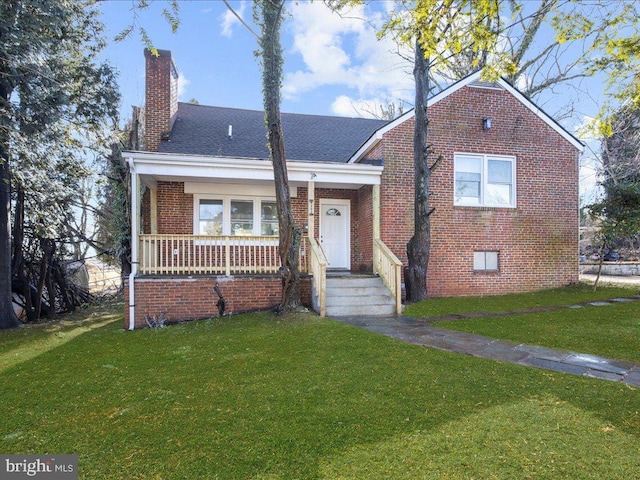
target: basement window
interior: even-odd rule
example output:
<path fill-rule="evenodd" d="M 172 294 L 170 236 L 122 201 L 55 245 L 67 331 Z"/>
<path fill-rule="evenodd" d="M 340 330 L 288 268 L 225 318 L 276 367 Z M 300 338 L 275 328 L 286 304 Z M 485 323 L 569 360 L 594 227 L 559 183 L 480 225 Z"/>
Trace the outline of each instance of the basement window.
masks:
<path fill-rule="evenodd" d="M 494 272 L 499 270 L 498 265 L 498 251 L 474 251 L 474 271 L 481 271 Z"/>

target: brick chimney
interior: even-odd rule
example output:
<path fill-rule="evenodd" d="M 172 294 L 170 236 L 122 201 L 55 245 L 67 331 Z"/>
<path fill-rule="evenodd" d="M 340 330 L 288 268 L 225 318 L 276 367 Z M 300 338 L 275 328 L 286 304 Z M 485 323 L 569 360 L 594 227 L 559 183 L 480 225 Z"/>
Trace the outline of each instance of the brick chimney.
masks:
<path fill-rule="evenodd" d="M 168 138 L 177 115 L 178 103 L 178 73 L 172 58 L 171 52 L 167 50 L 157 50 L 158 56 L 154 55 L 149 49 L 145 49 L 146 78 L 145 97 L 145 132 L 144 137 L 145 141 L 144 150 L 155 152 L 163 138 Z"/>

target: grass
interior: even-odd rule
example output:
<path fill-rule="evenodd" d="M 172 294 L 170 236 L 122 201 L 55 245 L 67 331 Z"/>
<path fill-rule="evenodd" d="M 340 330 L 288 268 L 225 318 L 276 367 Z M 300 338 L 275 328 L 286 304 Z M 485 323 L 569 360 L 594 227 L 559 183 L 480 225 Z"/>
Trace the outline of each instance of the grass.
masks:
<path fill-rule="evenodd" d="M 600 287 L 594 292 L 592 286 L 583 284 L 529 293 L 482 297 L 435 298 L 409 305 L 404 311 L 406 315 L 418 318 L 436 317 L 450 315 L 455 315 L 480 312 L 507 312 L 544 307 L 564 306 L 604 299 L 633 296 L 638 293 L 638 289 L 610 287 Z"/>
<path fill-rule="evenodd" d="M 122 317 L 112 309 L 94 313 L 81 334 L 69 324 L 54 332 L 52 325 L 14 331 L 0 331 L 0 359 L 5 367 L 0 372 L 0 394 L 3 404 L 0 451 L 4 453 L 78 453 L 81 479 L 401 479 L 405 478 L 598 479 L 639 478 L 637 453 L 640 448 L 640 389 L 610 382 L 565 375 L 418 347 L 309 314 L 282 319 L 260 313 L 189 323 L 156 330 L 122 331 Z"/>
<path fill-rule="evenodd" d="M 586 305 L 580 308 L 564 308 L 552 311 L 477 317 L 443 321 L 436 323 L 439 327 L 482 335 L 499 339 L 563 349 L 640 363 L 640 347 L 637 342 L 640 337 L 640 300 L 628 303 L 614 303 L 603 306 Z M 509 312 L 548 306 L 569 306 L 597 300 L 634 296 L 638 290 L 618 288 L 602 288 L 594 292 L 590 286 L 579 286 L 533 293 L 482 298 L 436 299 L 412 305 L 413 312 L 438 311 L 439 315 L 456 314 L 469 314 L 473 312 Z M 437 307 L 428 306 L 431 301 L 437 302 Z"/>
<path fill-rule="evenodd" d="M 494 338 L 555 348 L 632 361 L 640 363 L 640 301 L 626 304 L 613 304 L 605 306 L 589 306 L 578 309 L 566 309 L 543 313 L 535 313 L 497 317 L 490 317 L 438 322 L 439 327 L 483 335 Z"/>

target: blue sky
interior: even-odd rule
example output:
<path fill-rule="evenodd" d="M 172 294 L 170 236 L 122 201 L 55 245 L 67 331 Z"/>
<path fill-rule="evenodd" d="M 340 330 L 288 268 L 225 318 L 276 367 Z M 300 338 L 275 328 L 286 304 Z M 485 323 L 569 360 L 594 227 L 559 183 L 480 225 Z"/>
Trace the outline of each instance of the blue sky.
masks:
<path fill-rule="evenodd" d="M 290 5 L 291 16 L 285 23 L 282 40 L 286 55 L 282 110 L 286 112 L 357 116 L 355 108 L 365 101 L 381 103 L 399 98 L 410 101 L 413 96 L 410 69 L 393 51 L 396 47 L 391 41 L 376 41 L 376 28 L 361 19 L 365 17 L 376 24 L 380 24 L 380 16 L 367 9 L 354 12 L 354 17 L 342 18 L 331 12 L 320 2 L 299 2 Z M 181 76 L 181 101 L 195 98 L 202 104 L 252 109 L 262 109 L 262 93 L 259 64 L 254 54 L 257 47 L 255 37 L 232 16 L 222 1 L 193 0 L 180 2 L 181 26 L 174 35 L 160 13 L 166 2 L 155 1 L 148 10 L 137 11 L 136 22 L 145 28 L 157 48 L 171 50 Z M 139 35 L 135 34 L 121 43 L 111 42 L 104 54 L 120 71 L 120 85 L 123 96 L 123 114 L 127 114 L 130 105 L 142 105 L 144 98 L 144 69 L 143 46 Z M 112 38 L 134 21 L 131 0 L 108 0 L 100 3 L 108 37 Z M 247 21 L 251 21 L 251 3 L 246 1 L 230 2 Z"/>
<path fill-rule="evenodd" d="M 413 101 L 412 65 L 398 56 L 396 43 L 387 38 L 378 41 L 375 34 L 382 22 L 388 2 L 369 2 L 369 6 L 358 7 L 341 17 L 331 11 L 320 1 L 311 2 L 302 0 L 288 4 L 290 15 L 283 26 L 282 37 L 285 57 L 282 111 L 286 112 L 354 116 L 367 114 L 362 107 L 402 100 L 410 105 Z M 181 25 L 174 35 L 161 13 L 168 3 L 161 0 L 152 1 L 149 9 L 133 11 L 131 6 L 139 0 L 103 0 L 100 4 L 109 40 L 133 22 L 145 28 L 157 48 L 171 50 L 181 76 L 181 101 L 196 99 L 202 104 L 253 109 L 262 109 L 262 98 L 259 63 L 254 54 L 257 47 L 255 38 L 229 11 L 221 0 L 193 0 L 180 2 Z M 119 69 L 125 114 L 130 105 L 142 105 L 144 98 L 144 68 L 143 45 L 139 35 L 135 33 L 120 43 L 110 41 L 104 55 Z M 564 125 L 571 129 L 585 117 L 597 114 L 601 83 L 586 81 L 587 94 L 578 96 L 567 89 L 558 88 L 535 99 L 552 116 L 569 97 L 579 97 L 578 114 Z M 229 1 L 247 22 L 251 23 L 251 1 Z"/>
<path fill-rule="evenodd" d="M 412 66 L 397 55 L 397 46 L 389 39 L 378 40 L 375 35 L 382 21 L 387 2 L 369 2 L 370 6 L 360 7 L 341 17 L 331 11 L 320 1 L 297 1 L 289 4 L 289 17 L 281 30 L 285 57 L 282 112 L 348 116 L 365 116 L 379 105 L 402 100 L 410 107 L 413 102 Z M 118 69 L 122 101 L 121 112 L 124 119 L 130 116 L 131 105 L 144 105 L 144 66 L 143 45 L 139 34 L 135 33 L 121 43 L 112 42 L 114 37 L 133 22 L 144 27 L 157 48 L 171 50 L 180 74 L 180 101 L 195 99 L 201 104 L 260 110 L 262 106 L 262 92 L 259 63 L 254 54 L 257 46 L 255 37 L 232 15 L 221 0 L 193 0 L 180 2 L 181 25 L 175 35 L 161 13 L 168 3 L 160 0 L 152 1 L 149 9 L 134 12 L 131 7 L 136 0 L 103 0 L 100 4 L 109 43 L 103 55 Z M 582 82 L 581 92 L 561 87 L 538 98 L 536 102 L 552 116 L 571 98 L 578 100 L 573 117 L 560 122 L 572 132 L 585 120 L 596 115 L 602 95 L 602 81 L 598 79 Z M 582 193 L 591 191 L 597 177 L 586 156 L 581 173 Z M 251 1 L 229 1 L 246 22 L 251 22 Z"/>

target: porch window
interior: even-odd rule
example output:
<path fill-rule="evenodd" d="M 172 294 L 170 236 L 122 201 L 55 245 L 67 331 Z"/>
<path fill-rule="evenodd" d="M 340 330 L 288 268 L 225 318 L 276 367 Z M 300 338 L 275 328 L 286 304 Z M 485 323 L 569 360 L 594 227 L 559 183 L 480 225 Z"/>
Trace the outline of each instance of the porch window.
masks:
<path fill-rule="evenodd" d="M 257 198 L 250 198 L 240 199 L 222 196 L 221 198 L 201 198 L 197 195 L 194 200 L 194 234 L 220 236 L 224 235 L 241 236 L 278 236 L 278 219 L 276 202 L 271 199 Z"/>
<path fill-rule="evenodd" d="M 454 161 L 455 188 L 454 205 L 467 206 L 515 207 L 515 158 L 506 156 L 466 154 L 456 154 Z"/>
<path fill-rule="evenodd" d="M 253 201 L 249 200 L 237 201 L 239 200 L 231 200 L 231 224 L 230 235 L 245 236 L 253 235 L 253 228 L 254 224 L 253 217 Z"/>
<path fill-rule="evenodd" d="M 223 204 L 222 200 L 201 200 L 199 206 L 199 233 L 209 235 L 223 235 Z"/>
<path fill-rule="evenodd" d="M 261 203 L 261 235 L 279 235 L 279 226 L 277 212 L 277 207 L 276 202 L 263 200 Z"/>

